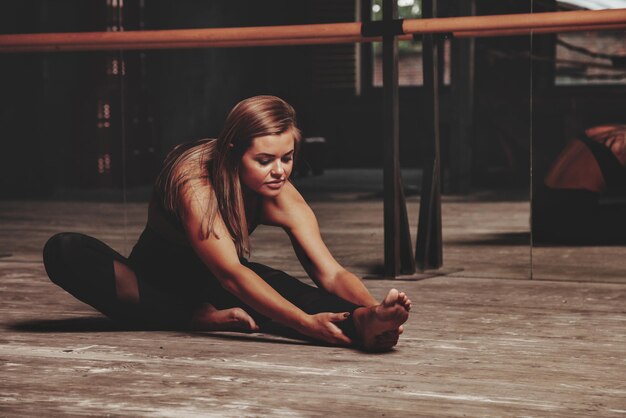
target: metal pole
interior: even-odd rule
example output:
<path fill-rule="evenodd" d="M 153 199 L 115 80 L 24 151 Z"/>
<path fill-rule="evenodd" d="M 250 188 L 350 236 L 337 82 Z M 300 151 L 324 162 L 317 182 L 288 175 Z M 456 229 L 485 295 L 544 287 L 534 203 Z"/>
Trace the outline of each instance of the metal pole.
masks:
<path fill-rule="evenodd" d="M 397 35 L 388 32 L 383 34 L 383 101 L 384 133 L 386 137 L 384 143 L 384 239 L 385 275 L 395 277 L 401 274 L 411 274 L 415 272 L 415 266 L 405 201 L 402 187 L 399 156 L 399 106 L 398 83 L 398 50 Z M 383 21 L 389 22 L 397 18 L 397 7 L 396 0 L 383 0 Z"/>
<path fill-rule="evenodd" d="M 397 173 L 399 169 L 399 143 L 398 90 L 398 49 L 396 36 L 392 34 L 383 34 L 383 105 L 384 159 L 383 181 L 384 187 L 384 250 L 385 274 L 394 277 L 400 273 L 400 246 L 399 233 L 400 227 L 398 202 L 399 189 L 397 179 Z M 383 0 L 383 21 L 390 21 L 397 18 L 397 5 L 395 0 Z"/>
<path fill-rule="evenodd" d="M 439 84 L 438 57 L 439 49 L 437 43 L 432 34 L 425 34 L 422 39 L 424 86 L 424 104 L 423 109 L 427 123 L 425 141 L 425 154 L 422 190 L 416 246 L 416 263 L 420 270 L 440 268 L 443 264 L 441 213 L 441 202 L 440 181 L 441 177 L 440 156 L 439 101 Z M 436 0 L 423 0 L 422 7 L 424 18 L 437 17 Z"/>

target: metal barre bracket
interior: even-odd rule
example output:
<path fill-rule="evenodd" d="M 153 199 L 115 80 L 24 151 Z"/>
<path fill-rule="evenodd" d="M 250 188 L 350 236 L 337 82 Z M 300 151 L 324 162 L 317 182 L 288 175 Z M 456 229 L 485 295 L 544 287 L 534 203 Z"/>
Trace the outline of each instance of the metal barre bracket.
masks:
<path fill-rule="evenodd" d="M 420 33 L 414 33 L 412 36 L 412 40 L 415 41 L 423 41 L 424 36 L 431 35 L 434 41 L 449 39 L 454 38 L 454 33 L 452 32 L 441 32 L 439 33 L 426 34 Z"/>
<path fill-rule="evenodd" d="M 403 25 L 404 19 L 394 19 L 390 20 L 384 20 L 367 22 L 363 22 L 361 26 L 361 35 L 365 37 L 394 36 L 406 34 L 403 29 Z"/>

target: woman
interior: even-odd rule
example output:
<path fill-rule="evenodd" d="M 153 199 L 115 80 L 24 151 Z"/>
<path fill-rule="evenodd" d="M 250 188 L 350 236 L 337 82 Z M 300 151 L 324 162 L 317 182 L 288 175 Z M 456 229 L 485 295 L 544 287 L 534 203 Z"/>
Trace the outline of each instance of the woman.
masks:
<path fill-rule="evenodd" d="M 543 182 L 536 190 L 533 205 L 533 229 L 534 241 L 540 243 L 578 245 L 621 245 L 626 243 L 626 222 L 623 203 L 600 202 L 602 197 L 613 193 L 622 194 L 626 191 L 626 125 L 608 125 L 594 126 L 570 141 L 552 164 Z"/>
<path fill-rule="evenodd" d="M 202 330 L 231 330 L 254 331 L 273 320 L 315 340 L 338 345 L 355 345 L 367 350 L 388 350 L 396 344 L 412 303 L 405 294 L 392 289 L 380 304 L 373 298 L 359 279 L 336 262 L 322 241 L 315 215 L 289 179 L 300 136 L 292 106 L 275 96 L 257 96 L 240 102 L 231 111 L 218 138 L 180 145 L 168 155 L 156 183 L 145 229 L 127 260 L 98 240 L 81 234 L 65 233 L 53 236 L 44 247 L 44 263 L 51 280 L 75 296 L 113 319 L 135 325 L 161 327 L 189 327 Z M 309 286 L 282 272 L 245 260 L 249 250 L 249 236 L 259 223 L 280 227 L 287 231 L 300 262 L 318 287 Z"/>

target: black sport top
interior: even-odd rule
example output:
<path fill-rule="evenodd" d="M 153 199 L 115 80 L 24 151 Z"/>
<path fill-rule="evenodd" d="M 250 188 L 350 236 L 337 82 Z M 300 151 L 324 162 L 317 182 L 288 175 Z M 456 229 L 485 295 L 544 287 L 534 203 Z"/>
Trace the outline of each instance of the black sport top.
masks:
<path fill-rule="evenodd" d="M 198 295 L 198 301 L 206 300 L 206 291 L 210 292 L 214 286 L 219 286 L 217 280 L 197 255 L 187 240 L 184 229 L 179 219 L 164 209 L 160 196 L 154 191 L 149 206 L 147 224 L 138 241 L 135 245 L 129 257 L 132 268 L 141 279 L 149 282 L 156 287 L 166 292 L 186 298 L 190 295 Z"/>

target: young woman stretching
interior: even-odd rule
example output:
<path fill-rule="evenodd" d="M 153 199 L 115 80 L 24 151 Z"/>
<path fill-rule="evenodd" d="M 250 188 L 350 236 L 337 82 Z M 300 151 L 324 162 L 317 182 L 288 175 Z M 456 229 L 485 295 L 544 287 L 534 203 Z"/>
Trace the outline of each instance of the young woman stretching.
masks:
<path fill-rule="evenodd" d="M 179 145 L 167 157 L 154 189 L 146 227 L 127 260 L 95 238 L 75 233 L 63 233 L 53 236 L 44 247 L 44 263 L 50 279 L 76 297 L 113 319 L 132 326 L 187 328 L 202 330 L 224 330 L 257 331 L 271 319 L 315 340 L 338 345 L 352 345 L 368 350 L 386 350 L 396 345 L 404 323 L 408 318 L 411 302 L 405 294 L 392 288 L 380 304 L 376 301 L 357 277 L 340 266 L 323 243 L 315 215 L 289 179 L 300 136 L 292 107 L 281 99 L 271 96 L 257 96 L 240 102 L 231 111 L 218 138 Z M 309 286 L 283 272 L 244 259 L 249 252 L 249 236 L 259 224 L 281 227 L 286 231 L 305 270 L 318 287 Z"/>

